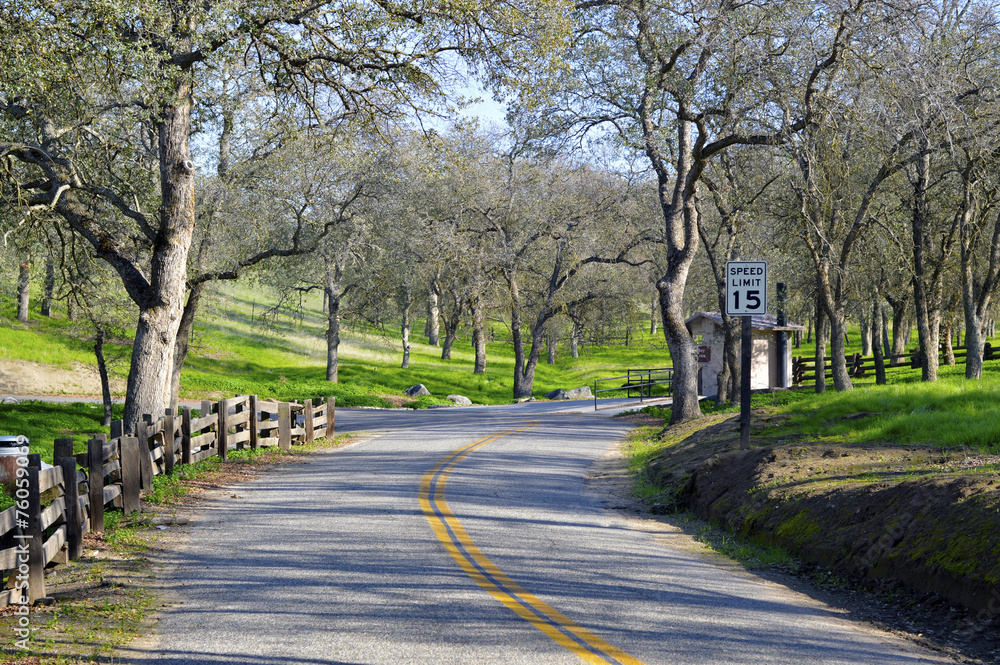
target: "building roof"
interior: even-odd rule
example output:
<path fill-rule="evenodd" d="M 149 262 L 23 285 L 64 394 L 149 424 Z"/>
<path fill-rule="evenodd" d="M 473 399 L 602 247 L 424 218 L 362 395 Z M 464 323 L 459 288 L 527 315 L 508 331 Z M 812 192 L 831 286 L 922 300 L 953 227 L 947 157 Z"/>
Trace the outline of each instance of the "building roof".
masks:
<path fill-rule="evenodd" d="M 767 330 L 793 332 L 807 330 L 804 326 L 794 323 L 788 322 L 783 326 L 778 326 L 776 316 L 768 314 L 766 315 L 754 315 L 751 319 L 751 328 L 757 330 Z M 690 333 L 692 322 L 701 319 L 706 319 L 720 326 L 724 323 L 721 313 L 711 312 L 699 312 L 688 319 L 685 323 Z"/>

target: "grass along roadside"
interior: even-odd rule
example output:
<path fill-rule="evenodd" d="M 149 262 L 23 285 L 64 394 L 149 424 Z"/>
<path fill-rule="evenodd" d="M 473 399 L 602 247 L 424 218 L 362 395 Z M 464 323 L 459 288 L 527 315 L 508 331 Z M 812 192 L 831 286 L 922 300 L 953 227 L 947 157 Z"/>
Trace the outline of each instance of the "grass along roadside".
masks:
<path fill-rule="evenodd" d="M 165 602 L 158 590 L 155 567 L 151 563 L 150 550 L 162 547 L 172 538 L 172 526 L 185 521 L 174 513 L 196 509 L 202 492 L 253 479 L 274 466 L 304 455 L 345 443 L 349 435 L 341 435 L 332 441 L 320 440 L 308 446 L 295 446 L 289 454 L 276 447 L 266 449 L 230 451 L 226 462 L 212 457 L 195 464 L 176 467 L 173 473 L 154 477 L 154 489 L 143 495 L 143 511 L 126 517 L 119 511 L 106 512 L 105 533 L 86 535 L 82 559 L 49 569 L 46 574 L 46 590 L 55 601 L 52 605 L 33 608 L 29 619 L 33 632 L 28 651 L 16 648 L 13 630 L 18 618 L 12 615 L 13 607 L 0 611 L 0 663 L 43 665 L 64 665 L 84 663 L 116 663 L 115 649 L 152 630 L 153 615 Z"/>

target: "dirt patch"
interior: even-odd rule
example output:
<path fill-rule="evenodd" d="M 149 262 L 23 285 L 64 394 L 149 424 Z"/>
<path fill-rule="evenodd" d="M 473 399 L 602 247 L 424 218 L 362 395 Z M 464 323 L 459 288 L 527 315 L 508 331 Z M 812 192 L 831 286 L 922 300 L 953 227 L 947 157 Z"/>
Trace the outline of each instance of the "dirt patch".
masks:
<path fill-rule="evenodd" d="M 402 395 L 378 394 L 376 396 L 383 399 L 390 404 L 392 408 L 401 408 L 410 403 L 417 401 L 416 399 Z"/>
<path fill-rule="evenodd" d="M 100 395 L 102 390 L 99 375 L 95 366 L 90 366 L 75 362 L 71 367 L 63 368 L 45 364 L 31 362 L 0 359 L 0 394 L 22 394 L 37 395 L 58 394 L 81 395 Z M 119 378 L 111 377 L 111 394 L 122 394 L 125 388 L 124 381 Z"/>
<path fill-rule="evenodd" d="M 1000 458 L 996 456 L 918 446 L 812 443 L 796 438 L 775 438 L 767 435 L 779 417 L 762 410 L 753 414 L 753 449 L 739 451 L 738 415 L 730 414 L 663 429 L 665 449 L 647 465 L 648 478 L 664 489 L 654 511 L 665 512 L 687 508 L 703 519 L 711 520 L 764 544 L 778 545 L 803 560 L 836 572 L 856 588 L 883 593 L 882 600 L 866 603 L 870 608 L 884 602 L 884 613 L 869 611 L 871 620 L 931 634 L 946 644 L 958 644 L 989 662 L 1000 662 L 1000 646 L 995 638 L 1000 622 Z M 885 612 L 903 618 L 886 620 Z M 893 597 L 907 606 L 901 611 Z"/>

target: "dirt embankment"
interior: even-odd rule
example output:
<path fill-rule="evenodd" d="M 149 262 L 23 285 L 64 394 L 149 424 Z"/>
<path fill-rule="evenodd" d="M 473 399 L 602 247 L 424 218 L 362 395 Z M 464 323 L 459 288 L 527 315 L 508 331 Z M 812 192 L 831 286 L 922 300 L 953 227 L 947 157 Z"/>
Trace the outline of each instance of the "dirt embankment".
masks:
<path fill-rule="evenodd" d="M 855 579 L 893 579 L 916 591 L 933 592 L 970 609 L 978 621 L 987 625 L 1000 620 L 1000 457 L 914 446 L 902 447 L 868 444 L 813 444 L 800 440 L 783 440 L 767 437 L 776 416 L 755 412 L 752 450 L 738 451 L 738 419 L 734 414 L 663 431 L 674 442 L 647 467 L 653 481 L 667 489 L 663 512 L 675 507 L 688 507 L 700 517 L 723 523 L 733 530 L 786 549 L 801 559 L 845 572 Z"/>

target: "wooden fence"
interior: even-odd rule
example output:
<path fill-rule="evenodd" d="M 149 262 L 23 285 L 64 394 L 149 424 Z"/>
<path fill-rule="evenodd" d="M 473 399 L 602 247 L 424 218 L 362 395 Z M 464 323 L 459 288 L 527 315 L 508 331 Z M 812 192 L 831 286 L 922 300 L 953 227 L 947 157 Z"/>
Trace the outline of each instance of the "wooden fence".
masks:
<path fill-rule="evenodd" d="M 793 357 L 792 375 L 794 384 L 800 384 L 815 381 L 816 377 L 816 357 Z M 887 375 L 893 372 L 905 369 L 915 369 L 921 366 L 921 355 L 918 350 L 905 354 L 884 356 L 884 362 Z M 875 369 L 874 357 L 864 357 L 858 353 L 853 355 L 845 356 L 849 375 L 853 378 L 859 378 L 869 376 L 874 376 Z M 984 348 L 983 361 L 1000 360 L 1000 349 L 994 349 L 988 342 Z M 965 363 L 966 348 L 954 348 L 953 355 L 956 364 Z M 832 356 L 826 356 L 825 361 L 825 375 L 826 379 L 832 379 Z M 943 350 L 939 355 L 942 365 L 945 358 Z"/>
<path fill-rule="evenodd" d="M 255 396 L 242 396 L 214 403 L 202 402 L 200 417 L 194 417 L 189 407 L 175 415 L 169 410 L 157 420 L 147 415 L 135 436 L 123 436 L 121 422 L 113 423 L 111 439 L 102 434 L 89 439 L 86 452 L 73 455 L 73 439 L 56 439 L 54 447 L 54 467 L 42 469 L 39 454 L 19 456 L 7 484 L 17 504 L 0 513 L 0 570 L 6 583 L 0 591 L 0 606 L 31 603 L 45 596 L 44 568 L 81 557 L 83 535 L 104 530 L 104 510 L 109 506 L 120 508 L 126 515 L 139 510 L 141 491 L 152 487 L 153 476 L 168 473 L 179 464 L 190 464 L 216 455 L 225 460 L 228 450 L 277 446 L 289 451 L 291 446 L 333 436 L 335 421 L 335 397 L 301 404 L 260 400 Z"/>

